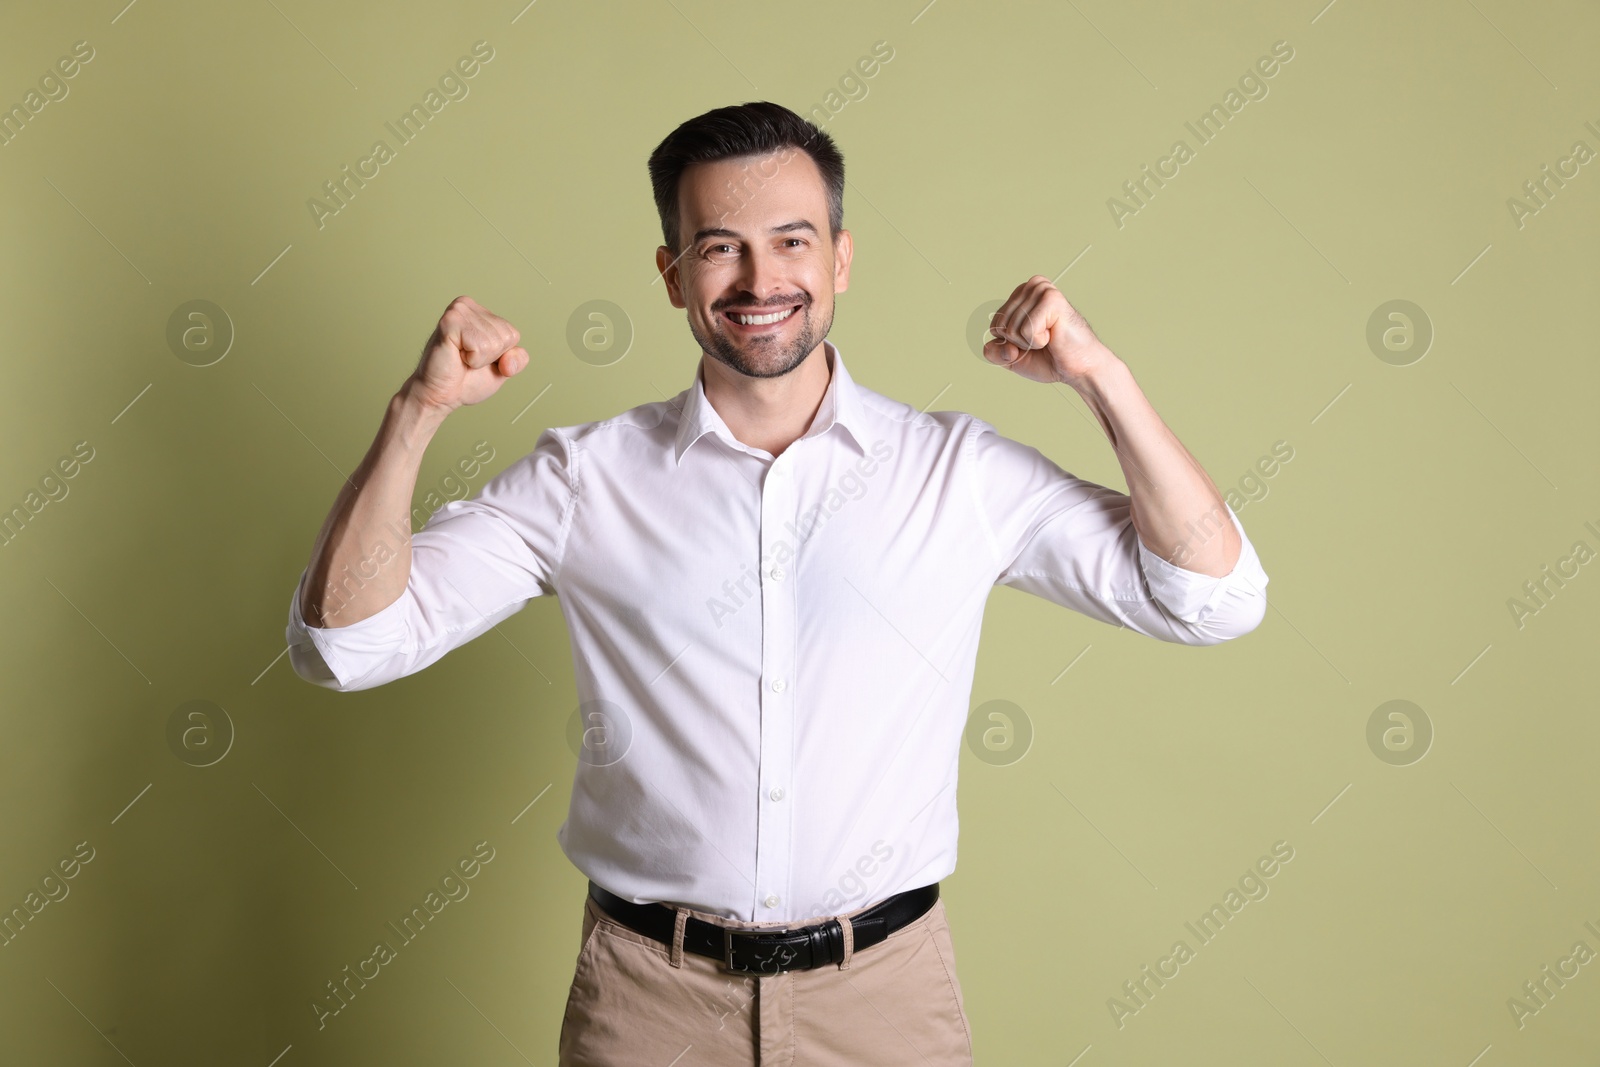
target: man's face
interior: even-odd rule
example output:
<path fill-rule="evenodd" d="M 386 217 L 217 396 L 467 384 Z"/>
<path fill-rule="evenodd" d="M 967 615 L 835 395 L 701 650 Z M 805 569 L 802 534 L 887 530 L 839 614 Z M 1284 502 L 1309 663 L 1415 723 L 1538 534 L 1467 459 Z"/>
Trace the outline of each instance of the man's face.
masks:
<path fill-rule="evenodd" d="M 835 293 L 847 289 L 851 246 L 849 233 L 842 230 L 836 243 L 830 238 L 826 190 L 819 169 L 804 151 L 784 149 L 774 153 L 689 166 L 680 178 L 679 193 L 681 254 L 675 263 L 665 245 L 657 250 L 657 266 L 662 270 L 673 306 L 686 309 L 690 331 L 705 353 L 748 377 L 777 377 L 790 371 L 821 346 L 832 325 Z"/>

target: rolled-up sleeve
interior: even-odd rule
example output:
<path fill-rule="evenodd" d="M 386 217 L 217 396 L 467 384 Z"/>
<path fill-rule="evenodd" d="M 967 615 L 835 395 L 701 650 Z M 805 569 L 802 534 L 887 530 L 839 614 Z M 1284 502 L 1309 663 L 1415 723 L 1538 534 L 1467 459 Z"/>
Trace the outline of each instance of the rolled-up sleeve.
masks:
<path fill-rule="evenodd" d="M 1240 556 L 1229 574 L 1218 577 L 1187 570 L 1160 557 L 1140 541 L 1132 522 L 1131 498 L 1127 494 L 1077 477 L 1065 471 L 1034 448 L 1003 436 L 978 419 L 967 437 L 978 514 L 998 567 L 994 584 L 1015 587 L 1094 618 L 1169 642 L 1197 645 L 1219 643 L 1252 631 L 1265 616 L 1267 574 L 1233 510 L 1223 505 L 1241 540 Z"/>
<path fill-rule="evenodd" d="M 570 441 L 556 430 L 546 429 L 531 452 L 488 481 L 473 498 L 446 502 L 411 539 L 411 566 L 407 585 L 399 598 L 371 616 L 346 626 L 308 627 L 299 604 L 309 569 L 302 572 L 291 602 L 286 636 L 291 667 L 304 680 L 342 692 L 371 688 L 419 671 L 524 607 L 534 597 L 554 594 L 576 497 Z"/>

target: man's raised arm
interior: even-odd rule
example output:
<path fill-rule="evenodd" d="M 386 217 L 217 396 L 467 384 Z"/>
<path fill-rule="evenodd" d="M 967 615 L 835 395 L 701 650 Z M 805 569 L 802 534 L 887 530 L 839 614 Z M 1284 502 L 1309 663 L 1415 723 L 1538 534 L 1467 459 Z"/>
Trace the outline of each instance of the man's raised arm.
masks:
<path fill-rule="evenodd" d="M 1105 346 L 1050 280 L 1038 274 L 1019 286 L 994 314 L 991 329 L 996 338 L 984 344 L 984 357 L 1035 381 L 1066 383 L 1079 393 L 1096 416 L 1113 447 L 1129 487 L 1132 521 L 1142 543 L 1163 560 L 1200 575 L 1228 576 L 1240 558 L 1241 539 L 1211 478 L 1154 411 L 1126 365 Z M 1216 534 L 1193 538 L 1191 533 L 1215 526 Z"/>
<path fill-rule="evenodd" d="M 1032 448 L 1003 438 L 985 423 L 976 427 L 971 446 L 980 470 L 980 504 L 1000 566 L 997 581 L 1164 641 L 1211 645 L 1253 630 L 1265 616 L 1267 575 L 1243 528 L 1204 470 L 1155 412 L 1125 364 L 1108 349 L 1049 279 L 1038 274 L 1018 287 L 992 317 L 985 358 L 1034 381 L 1069 384 L 1083 397 L 1113 445 L 1130 489 L 1127 495 L 1070 475 Z"/>
<path fill-rule="evenodd" d="M 377 436 L 362 461 L 342 487 L 314 545 L 301 594 L 300 612 L 307 627 L 345 627 L 372 616 L 397 601 L 406 588 L 411 568 L 410 521 L 411 501 L 425 449 L 447 415 L 458 407 L 483 401 L 529 363 L 516 328 L 464 295 L 450 302 L 425 346 L 416 369 L 390 401 Z M 385 546 L 385 560 L 368 576 L 379 545 Z M 335 576 L 359 573 L 364 580 L 339 582 Z M 389 542 L 400 541 L 389 559 Z"/>

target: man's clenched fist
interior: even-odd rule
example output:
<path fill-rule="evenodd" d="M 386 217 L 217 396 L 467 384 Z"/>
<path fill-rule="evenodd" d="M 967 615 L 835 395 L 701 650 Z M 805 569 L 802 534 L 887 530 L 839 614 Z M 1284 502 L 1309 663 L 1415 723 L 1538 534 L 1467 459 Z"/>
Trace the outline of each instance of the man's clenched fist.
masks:
<path fill-rule="evenodd" d="M 505 380 L 522 370 L 529 362 L 529 354 L 519 345 L 520 335 L 517 329 L 467 296 L 460 296 L 449 304 L 428 341 L 412 379 L 419 399 L 447 414 L 460 406 L 475 404 L 494 394 Z"/>
<path fill-rule="evenodd" d="M 983 345 L 983 357 L 1038 382 L 1060 382 L 1075 386 L 1115 358 L 1099 340 L 1083 317 L 1046 276 L 1036 275 L 1017 287 L 991 319 L 990 331 L 996 337 Z"/>

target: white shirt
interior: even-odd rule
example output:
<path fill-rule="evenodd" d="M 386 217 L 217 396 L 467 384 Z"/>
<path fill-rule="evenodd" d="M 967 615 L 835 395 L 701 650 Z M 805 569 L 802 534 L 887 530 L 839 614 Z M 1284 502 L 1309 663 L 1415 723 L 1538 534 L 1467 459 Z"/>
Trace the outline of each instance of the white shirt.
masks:
<path fill-rule="evenodd" d="M 1266 575 L 1235 514 L 1242 554 L 1227 577 L 1202 576 L 1162 560 L 1137 539 L 1126 494 L 1081 479 L 969 413 L 919 411 L 853 382 L 835 345 L 825 341 L 832 377 L 810 429 L 778 456 L 736 441 L 696 381 L 672 400 L 644 404 L 604 420 L 542 431 L 533 450 L 488 481 L 474 498 L 445 503 L 414 536 L 409 584 L 397 602 L 348 627 L 305 628 L 294 596 L 287 635 L 293 669 L 304 679 L 345 692 L 373 687 L 419 671 L 542 595 L 557 595 L 569 633 L 578 695 L 589 726 L 558 840 L 566 856 L 589 878 L 626 899 L 680 904 L 741 921 L 796 921 L 835 915 L 951 875 L 957 858 L 957 774 L 985 602 L 995 584 L 1011 585 L 1087 615 L 1164 641 L 1211 645 L 1251 631 L 1264 616 Z"/>

